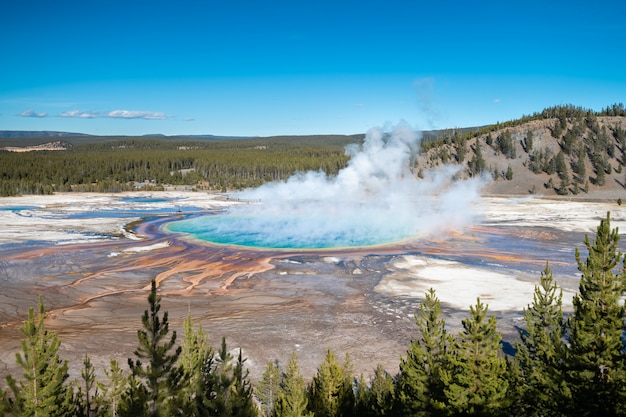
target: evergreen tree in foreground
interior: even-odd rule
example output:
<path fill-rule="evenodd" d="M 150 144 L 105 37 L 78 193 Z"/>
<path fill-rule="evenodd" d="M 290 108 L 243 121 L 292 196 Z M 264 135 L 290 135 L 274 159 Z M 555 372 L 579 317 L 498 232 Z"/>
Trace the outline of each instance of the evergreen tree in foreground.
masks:
<path fill-rule="evenodd" d="M 462 321 L 463 331 L 458 335 L 450 371 L 445 374 L 444 381 L 446 385 L 445 391 L 448 403 L 447 412 L 453 415 L 495 416 L 501 414 L 503 409 L 507 406 L 508 383 L 506 377 L 507 364 L 500 347 L 501 335 L 496 329 L 496 319 L 494 315 L 487 318 L 487 306 L 478 299 L 476 305 L 470 307 L 470 316 Z"/>
<path fill-rule="evenodd" d="M 269 361 L 267 364 L 261 380 L 259 381 L 255 390 L 256 397 L 257 397 L 261 404 L 261 409 L 265 417 L 275 416 L 275 408 L 276 400 L 280 391 L 280 371 L 276 361 Z"/>
<path fill-rule="evenodd" d="M 150 293 L 148 297 L 149 309 L 145 311 L 142 317 L 143 329 L 137 331 L 139 345 L 134 353 L 138 359 L 134 361 L 129 358 L 128 362 L 133 374 L 144 387 L 147 397 L 147 408 L 149 416 L 172 416 L 180 413 L 181 373 L 181 369 L 176 365 L 181 352 L 181 347 L 175 348 L 176 338 L 176 331 L 172 333 L 171 337 L 167 338 L 169 332 L 168 313 L 164 312 L 161 320 L 159 314 L 161 297 L 157 295 L 156 282 L 152 280 Z"/>
<path fill-rule="evenodd" d="M 306 391 L 306 385 L 303 377 L 301 373 L 296 354 L 293 352 L 282 377 L 281 385 L 281 389 L 275 405 L 275 413 L 277 417 L 313 417 L 313 413 L 307 410 L 308 401 Z"/>
<path fill-rule="evenodd" d="M 399 412 L 405 416 L 422 416 L 437 415 L 445 408 L 446 402 L 442 374 L 450 366 L 450 350 L 452 343 L 452 339 L 447 333 L 445 326 L 445 321 L 441 316 L 441 304 L 432 287 L 425 295 L 425 299 L 420 306 L 419 314 L 415 315 L 415 322 L 421 336 L 419 339 L 412 341 L 407 352 L 406 360 L 401 358 L 399 378 L 397 384 Z"/>
<path fill-rule="evenodd" d="M 564 380 L 566 347 L 565 342 L 565 333 L 566 329 L 562 311 L 562 294 L 553 278 L 551 270 L 546 262 L 545 270 L 541 273 L 540 284 L 535 287 L 533 302 L 524 312 L 526 328 L 520 331 L 520 342 L 516 343 L 517 352 L 515 358 L 520 373 L 521 383 L 517 393 L 520 398 L 523 409 L 517 411 L 525 415 L 538 416 L 560 416 L 565 415 L 565 407 L 571 396 Z"/>
<path fill-rule="evenodd" d="M 111 358 L 109 370 L 104 370 L 107 381 L 106 384 L 99 381 L 98 386 L 102 393 L 105 403 L 105 409 L 108 409 L 106 416 L 117 417 L 122 397 L 128 382 L 128 378 L 121 369 L 117 360 Z"/>
<path fill-rule="evenodd" d="M 81 371 L 81 379 L 75 382 L 78 388 L 74 398 L 75 410 L 75 416 L 78 417 L 82 416 L 87 417 L 99 416 L 104 414 L 105 410 L 105 402 L 101 392 L 100 393 L 98 383 L 96 382 L 95 369 L 89 357 L 86 354 L 83 361 L 83 367 Z"/>
<path fill-rule="evenodd" d="M 622 253 L 618 251 L 619 234 L 617 228 L 610 230 L 610 213 L 601 222 L 593 243 L 586 235 L 584 243 L 588 251 L 588 259 L 583 262 L 577 248 L 575 254 L 578 267 L 582 274 L 579 286 L 579 292 L 574 298 L 574 315 L 569 319 L 570 333 L 567 378 L 571 388 L 573 399 L 571 415 L 590 416 L 626 415 L 626 355 L 623 338 L 625 311 L 619 300 L 625 289 L 625 277 Z"/>
<path fill-rule="evenodd" d="M 378 364 L 375 370 L 374 375 L 369 386 L 366 383 L 362 374 L 357 383 L 357 392 L 355 402 L 355 415 L 359 417 L 364 417 L 387 416 L 392 415 L 394 403 L 394 392 L 395 390 L 393 377 L 386 372 L 381 364 Z"/>
<path fill-rule="evenodd" d="M 309 387 L 309 409 L 313 412 L 316 417 L 332 417 L 349 416 L 354 407 L 354 394 L 352 388 L 352 372 L 348 356 L 342 366 L 338 363 L 333 352 L 328 348 L 324 361 L 320 366 Z"/>
<path fill-rule="evenodd" d="M 34 309 L 30 308 L 28 314 L 21 331 L 24 336 L 21 343 L 23 352 L 15 354 L 17 363 L 23 370 L 23 379 L 18 382 L 8 375 L 7 382 L 14 395 L 14 407 L 17 415 L 24 416 L 50 417 L 73 416 L 72 395 L 66 384 L 68 366 L 67 361 L 61 361 L 58 354 L 60 343 L 57 333 L 49 333 L 45 328 L 44 323 L 46 315 L 42 297 L 40 297 L 36 314 Z"/>
<path fill-rule="evenodd" d="M 183 389 L 182 399 L 186 417 L 192 417 L 208 415 L 209 409 L 207 402 L 214 391 L 215 381 L 214 367 L 215 363 L 214 359 L 215 355 L 213 348 L 209 341 L 208 337 L 201 326 L 194 330 L 191 314 L 190 312 L 183 324 L 184 332 L 184 336 L 181 346 L 182 350 L 179 360 L 179 364 L 182 370 L 185 383 Z"/>
<path fill-rule="evenodd" d="M 231 395 L 231 403 L 230 408 L 232 417 L 256 417 L 258 413 L 253 397 L 253 389 L 249 380 L 249 370 L 243 366 L 246 360 L 243 356 L 242 350 L 240 347 L 238 358 L 233 371 L 233 392 Z"/>

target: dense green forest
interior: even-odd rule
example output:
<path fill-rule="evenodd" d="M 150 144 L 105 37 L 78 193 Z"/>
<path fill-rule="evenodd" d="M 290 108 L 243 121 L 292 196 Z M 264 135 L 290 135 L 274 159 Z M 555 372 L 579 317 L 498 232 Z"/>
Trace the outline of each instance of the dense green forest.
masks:
<path fill-rule="evenodd" d="M 343 148 L 349 143 L 359 142 L 363 136 L 276 137 L 261 139 L 235 139 L 220 141 L 195 141 L 140 138 L 119 138 L 115 140 L 77 145 L 62 151 L 12 152 L 0 151 L 0 196 L 76 191 L 91 192 L 107 192 L 130 191 L 138 188 L 160 190 L 166 185 L 185 185 L 198 189 L 223 191 L 257 186 L 267 181 L 286 179 L 298 171 L 321 170 L 330 175 L 336 174 L 349 161 Z"/>
<path fill-rule="evenodd" d="M 45 329 L 45 308 L 41 300 L 36 310 L 31 308 L 22 328 L 22 351 L 15 356 L 23 375 L 7 377 L 8 391 L 0 391 L 0 414 L 12 416 L 326 416 L 626 416 L 626 373 L 625 306 L 626 280 L 623 254 L 617 250 L 619 235 L 617 229 L 611 229 L 608 215 L 601 221 L 594 239 L 585 238 L 587 259 L 576 249 L 575 256 L 581 275 L 578 293 L 574 296 L 573 313 L 565 315 L 562 310 L 562 295 L 547 264 L 535 289 L 534 298 L 525 310 L 515 354 L 509 357 L 504 354 L 495 316 L 489 315 L 488 306 L 478 299 L 462 323 L 462 330 L 457 334 L 448 333 L 442 314 L 442 306 L 434 291 L 427 292 L 415 317 L 416 335 L 401 359 L 398 372 L 392 374 L 379 365 L 370 379 L 355 375 L 349 354 L 340 361 L 330 349 L 310 382 L 302 378 L 296 354 L 292 354 L 285 369 L 280 369 L 275 362 L 268 363 L 261 380 L 253 388 L 240 349 L 236 359 L 230 355 L 224 338 L 218 347 L 212 346 L 203 327 L 194 326 L 190 314 L 184 324 L 184 336 L 178 345 L 176 331 L 169 332 L 168 311 L 161 313 L 161 301 L 154 280 L 137 335 L 138 345 L 126 369 L 113 359 L 102 380 L 97 380 L 95 369 L 88 356 L 83 357 L 81 374 L 70 381 L 67 361 L 59 357 L 60 338 Z"/>

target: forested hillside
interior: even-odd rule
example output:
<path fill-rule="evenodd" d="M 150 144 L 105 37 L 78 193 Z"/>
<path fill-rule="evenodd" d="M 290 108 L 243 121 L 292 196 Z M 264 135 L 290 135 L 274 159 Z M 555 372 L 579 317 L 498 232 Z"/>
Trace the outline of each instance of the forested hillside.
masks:
<path fill-rule="evenodd" d="M 488 126 L 471 131 L 451 130 L 439 132 L 437 136 L 422 143 L 422 153 L 418 159 L 416 169 L 419 175 L 423 175 L 429 169 L 449 163 L 462 165 L 464 176 L 486 175 L 495 180 L 489 188 L 494 192 L 529 194 L 568 195 L 584 194 L 596 189 L 623 190 L 626 186 L 626 173 L 624 167 L 626 160 L 626 112 L 622 104 L 617 104 L 597 112 L 573 106 L 555 106 L 517 120 Z"/>
<path fill-rule="evenodd" d="M 209 342 L 216 339 L 194 324 L 190 312 L 184 324 L 182 341 L 177 344 L 176 331 L 170 331 L 167 311 L 161 312 L 161 300 L 154 279 L 148 298 L 148 308 L 138 322 L 137 348 L 125 367 L 112 359 L 102 378 L 87 355 L 83 356 L 80 375 L 69 376 L 68 361 L 59 356 L 60 337 L 45 328 L 46 312 L 41 298 L 37 309 L 31 309 L 22 329 L 22 350 L 15 355 L 22 375 L 8 375 L 7 390 L 0 389 L 0 416 L 131 416 L 135 417 L 182 416 L 250 417 L 255 416 L 299 417 L 436 416 L 626 416 L 626 345 L 624 339 L 626 279 L 623 254 L 617 251 L 619 236 L 617 229 L 611 229 L 609 214 L 601 221 L 594 239 L 585 238 L 587 257 L 576 249 L 575 256 L 581 275 L 579 290 L 573 301 L 573 313 L 565 315 L 562 310 L 562 295 L 547 263 L 519 328 L 520 337 L 514 356 L 505 356 L 495 315 L 489 314 L 488 305 L 478 299 L 462 322 L 462 330 L 457 334 L 449 333 L 442 312 L 442 306 L 433 290 L 428 291 L 415 316 L 416 334 L 400 361 L 399 370 L 374 365 L 372 378 L 355 375 L 349 353 L 340 361 L 330 349 L 309 383 L 301 375 L 296 354 L 269 362 L 260 381 L 253 387 L 240 349 L 234 358 L 223 337 L 216 348 Z"/>

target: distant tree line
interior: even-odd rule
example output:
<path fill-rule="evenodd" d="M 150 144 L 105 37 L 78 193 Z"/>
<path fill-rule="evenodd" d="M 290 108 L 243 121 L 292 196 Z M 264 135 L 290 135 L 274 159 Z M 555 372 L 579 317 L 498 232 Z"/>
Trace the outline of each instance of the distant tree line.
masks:
<path fill-rule="evenodd" d="M 30 310 L 22 328 L 22 350 L 15 355 L 23 375 L 7 377 L 8 391 L 0 391 L 0 415 L 15 416 L 319 416 L 330 417 L 353 416 L 626 416 L 626 343 L 624 339 L 626 279 L 623 254 L 617 250 L 619 238 L 617 229 L 611 229 L 609 214 L 600 222 L 594 241 L 587 236 L 584 241 L 588 254 L 585 260 L 576 248 L 575 256 L 581 275 L 579 290 L 573 301 L 574 313 L 566 316 L 562 310 L 562 295 L 547 264 L 536 287 L 532 302 L 525 311 L 514 356 L 504 355 L 495 316 L 488 314 L 488 306 L 478 299 L 462 323 L 462 330 L 456 336 L 447 332 L 440 302 L 433 290 L 427 292 L 414 319 L 418 332 L 401 359 L 398 374 L 392 375 L 379 364 L 370 379 L 356 375 L 349 354 L 341 362 L 330 349 L 310 382 L 304 381 L 295 353 L 283 370 L 273 361 L 268 363 L 262 378 L 255 387 L 251 385 L 241 352 L 232 358 L 224 338 L 218 348 L 213 347 L 201 326 L 194 326 L 190 315 L 185 319 L 183 341 L 177 346 L 177 333 L 169 331 L 168 312 L 160 313 L 161 301 L 154 280 L 148 298 L 149 307 L 141 317 L 142 327 L 137 333 L 138 344 L 125 372 L 115 359 L 105 371 L 106 379 L 99 382 L 89 357 L 85 355 L 80 376 L 70 381 L 67 362 L 59 357 L 60 340 L 56 334 L 45 329 L 45 310 L 41 298 L 37 309 Z"/>
<path fill-rule="evenodd" d="M 270 140 L 252 139 L 242 139 L 219 142 L 195 142 L 140 139 L 128 138 L 111 142 L 86 144 L 73 147 L 65 151 L 43 151 L 19 153 L 0 151 L 0 197 L 24 194 L 50 194 L 54 192 L 84 191 L 89 192 L 115 192 L 135 189 L 136 182 L 155 189 L 161 189 L 165 185 L 188 185 L 197 189 L 216 190 L 232 190 L 257 186 L 265 182 L 286 179 L 298 171 L 320 170 L 330 175 L 335 174 L 346 165 L 349 158 L 345 153 L 344 146 L 348 143 L 361 140 L 356 137 L 299 139 L 278 137 Z"/>

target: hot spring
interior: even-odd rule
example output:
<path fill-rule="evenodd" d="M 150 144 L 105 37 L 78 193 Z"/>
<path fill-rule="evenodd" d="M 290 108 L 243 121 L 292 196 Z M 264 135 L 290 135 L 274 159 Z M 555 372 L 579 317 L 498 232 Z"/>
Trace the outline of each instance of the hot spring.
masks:
<path fill-rule="evenodd" d="M 318 213 L 307 215 L 286 214 L 270 215 L 263 213 L 256 214 L 246 210 L 233 210 L 224 214 L 199 216 L 171 223 L 166 226 L 167 231 L 186 234 L 195 239 L 215 244 L 241 246 L 262 249 L 300 249 L 304 250 L 375 246 L 389 244 L 418 236 L 420 232 L 417 228 L 399 227 L 391 221 L 385 226 L 385 219 L 370 219 L 358 214 L 353 215 L 332 213 Z"/>
<path fill-rule="evenodd" d="M 415 131 L 403 123 L 387 133 L 375 128 L 368 131 L 363 144 L 346 147 L 346 152 L 350 157 L 349 164 L 335 176 L 329 176 L 320 171 L 299 173 L 285 181 L 269 183 L 258 188 L 237 193 L 232 196 L 241 202 L 224 213 L 194 217 L 168 224 L 166 228 L 169 232 L 184 233 L 195 239 L 216 244 L 275 249 L 322 249 L 386 245 L 413 238 L 444 234 L 461 229 L 475 221 L 472 204 L 479 199 L 479 191 L 484 183 L 482 179 L 458 180 L 457 176 L 459 168 L 445 167 L 419 179 L 411 168 L 419 138 Z"/>

